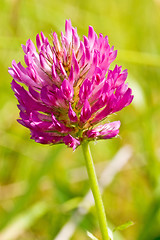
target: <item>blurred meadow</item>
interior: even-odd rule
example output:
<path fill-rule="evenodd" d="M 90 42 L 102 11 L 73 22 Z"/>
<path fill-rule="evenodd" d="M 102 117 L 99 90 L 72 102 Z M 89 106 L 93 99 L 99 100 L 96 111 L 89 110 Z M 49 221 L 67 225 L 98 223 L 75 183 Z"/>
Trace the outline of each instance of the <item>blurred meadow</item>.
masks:
<path fill-rule="evenodd" d="M 1 75 L 0 84 L 0 240 L 88 240 L 87 231 L 92 232 L 96 237 L 100 235 L 96 212 L 94 206 L 90 204 L 89 186 L 81 146 L 74 152 L 64 145 L 46 146 L 36 143 L 30 139 L 29 130 L 18 124 L 16 120 L 18 116 L 17 101 L 10 87 L 11 78 L 8 72 L 8 68 L 11 64 L 12 60 L 24 62 L 21 44 L 25 44 L 30 37 L 34 44 L 36 35 L 42 31 L 49 38 L 51 31 L 56 31 L 59 35 L 64 29 L 65 19 L 71 19 L 72 25 L 76 27 L 80 36 L 87 35 L 88 31 L 88 25 L 92 25 L 97 33 L 108 35 L 110 45 L 118 49 L 118 56 L 112 67 L 116 64 L 122 65 L 123 70 L 127 68 L 129 73 L 128 80 L 129 85 L 133 90 L 135 97 L 131 105 L 115 115 L 108 118 L 112 120 L 121 120 L 120 137 L 113 139 L 90 144 L 97 172 L 103 191 L 103 197 L 110 228 L 113 229 L 117 226 L 132 220 L 135 224 L 123 231 L 115 231 L 114 240 L 160 240 L 160 97 L 160 0 L 98 0 L 83 0 L 79 1 L 73 0 L 0 0 L 0 71 Z"/>

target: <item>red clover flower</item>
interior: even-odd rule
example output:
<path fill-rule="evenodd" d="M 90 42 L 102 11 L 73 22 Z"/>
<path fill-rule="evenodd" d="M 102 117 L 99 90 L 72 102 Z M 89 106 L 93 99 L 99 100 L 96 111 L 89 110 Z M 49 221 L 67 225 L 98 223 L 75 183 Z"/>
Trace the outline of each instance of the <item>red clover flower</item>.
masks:
<path fill-rule="evenodd" d="M 43 33 L 37 35 L 36 40 L 37 50 L 30 38 L 22 47 L 25 54 L 24 58 L 27 68 L 23 67 L 19 61 L 18 65 L 13 59 L 12 68 L 9 68 L 9 73 L 14 79 L 11 84 L 19 103 L 18 107 L 20 111 L 20 118 L 17 122 L 30 129 L 32 139 L 43 144 L 53 144 L 64 143 L 74 149 L 80 145 L 86 138 L 88 141 L 102 139 L 108 139 L 114 137 L 119 133 L 120 121 L 96 125 L 105 119 L 109 115 L 118 111 L 127 106 L 132 102 L 133 96 L 131 90 L 125 82 L 127 75 L 127 70 L 122 71 L 120 67 L 116 65 L 113 70 L 109 70 L 110 64 L 115 60 L 117 53 L 114 48 L 109 46 L 108 38 L 100 33 L 98 37 L 93 28 L 89 26 L 88 37 L 83 36 L 83 41 L 80 41 L 76 28 L 73 28 L 70 20 L 66 20 L 65 27 L 65 34 L 61 33 L 61 38 L 59 42 L 56 32 L 52 33 L 52 43 L 51 45 Z M 26 84 L 25 88 L 16 82 Z"/>

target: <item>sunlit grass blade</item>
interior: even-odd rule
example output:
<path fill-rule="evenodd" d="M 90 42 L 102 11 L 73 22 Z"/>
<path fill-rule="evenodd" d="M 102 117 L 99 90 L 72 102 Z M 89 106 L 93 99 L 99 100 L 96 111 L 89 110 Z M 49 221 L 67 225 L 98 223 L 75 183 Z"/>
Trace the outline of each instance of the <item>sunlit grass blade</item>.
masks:
<path fill-rule="evenodd" d="M 24 212 L 20 213 L 22 214 L 17 214 L 17 216 L 13 219 L 9 225 L 0 232 L 0 240 L 8 240 L 12 239 L 12 240 L 16 239 L 21 235 L 30 227 L 34 224 L 35 224 L 36 220 L 37 220 L 47 212 L 48 208 L 48 207 L 47 203 L 41 202 L 39 202 L 37 203 Z"/>
<path fill-rule="evenodd" d="M 100 240 L 94 236 L 91 232 L 87 231 L 87 234 L 90 239 L 95 240 Z"/>

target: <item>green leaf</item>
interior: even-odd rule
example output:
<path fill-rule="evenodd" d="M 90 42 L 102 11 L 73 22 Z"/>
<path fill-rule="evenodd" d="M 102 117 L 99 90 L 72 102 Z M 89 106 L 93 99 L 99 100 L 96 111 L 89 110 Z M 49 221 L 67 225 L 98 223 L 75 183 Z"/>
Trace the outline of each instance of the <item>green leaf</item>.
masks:
<path fill-rule="evenodd" d="M 129 221 L 125 223 L 121 225 L 120 225 L 113 229 L 113 233 L 114 232 L 118 230 L 122 231 L 123 230 L 124 230 L 129 227 L 135 224 L 134 223 L 133 221 Z"/>

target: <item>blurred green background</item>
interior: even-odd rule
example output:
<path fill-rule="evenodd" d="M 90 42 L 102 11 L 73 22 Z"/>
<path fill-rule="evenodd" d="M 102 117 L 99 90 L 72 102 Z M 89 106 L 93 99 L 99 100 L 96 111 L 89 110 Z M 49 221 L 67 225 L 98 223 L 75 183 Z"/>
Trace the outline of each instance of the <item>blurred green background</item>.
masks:
<path fill-rule="evenodd" d="M 101 0 L 97 1 L 89 0 L 60 0 L 56 1 L 48 0 L 0 0 L 0 7 L 0 128 L 0 240 L 46 240 L 89 239 L 86 233 L 87 229 L 95 235 L 100 236 L 95 207 L 85 211 L 85 206 L 80 206 L 89 189 L 89 185 L 84 167 L 84 160 L 80 146 L 75 152 L 63 145 L 50 147 L 37 144 L 30 138 L 29 131 L 17 123 L 18 114 L 17 101 L 10 87 L 11 78 L 7 71 L 13 59 L 24 62 L 21 44 L 25 44 L 29 37 L 35 43 L 36 34 L 42 31 L 48 38 L 52 30 L 57 32 L 64 31 L 65 19 L 71 19 L 73 26 L 76 27 L 80 36 L 87 35 L 88 31 L 88 25 L 92 25 L 97 33 L 108 35 L 110 45 L 114 45 L 118 52 L 118 56 L 115 62 L 120 65 L 129 72 L 128 82 L 134 93 L 135 97 L 133 103 L 109 119 L 121 120 L 120 137 L 110 140 L 90 144 L 99 178 L 106 167 L 110 165 L 111 169 L 106 176 L 106 181 L 103 196 L 106 212 L 111 229 L 128 221 L 133 221 L 134 225 L 124 231 L 115 233 L 115 240 L 160 240 L 160 234 L 160 0 Z M 115 166 L 111 164 L 116 161 Z M 63 227 L 67 225 L 67 230 Z M 117 155 L 118 151 L 122 154 Z"/>

